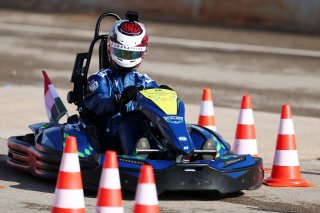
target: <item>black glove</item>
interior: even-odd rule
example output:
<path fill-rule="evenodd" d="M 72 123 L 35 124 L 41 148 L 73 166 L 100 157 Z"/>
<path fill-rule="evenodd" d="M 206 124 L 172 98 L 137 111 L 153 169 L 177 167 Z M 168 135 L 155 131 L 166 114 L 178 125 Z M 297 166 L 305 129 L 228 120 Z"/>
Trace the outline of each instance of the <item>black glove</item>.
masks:
<path fill-rule="evenodd" d="M 132 86 L 126 87 L 123 91 L 121 95 L 120 103 L 122 104 L 126 104 L 131 101 L 134 100 L 136 100 L 137 94 L 137 93 L 143 89 L 143 86 L 142 85 L 138 87 L 134 86 Z"/>
<path fill-rule="evenodd" d="M 170 90 L 174 91 L 172 88 L 166 85 L 160 85 L 159 88 L 164 89 Z"/>

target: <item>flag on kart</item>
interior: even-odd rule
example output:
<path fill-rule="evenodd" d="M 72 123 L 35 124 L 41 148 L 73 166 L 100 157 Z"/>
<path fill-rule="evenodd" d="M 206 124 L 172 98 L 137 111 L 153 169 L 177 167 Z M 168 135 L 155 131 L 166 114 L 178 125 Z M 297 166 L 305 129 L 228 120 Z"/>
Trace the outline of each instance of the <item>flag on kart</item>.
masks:
<path fill-rule="evenodd" d="M 67 115 L 67 110 L 62 101 L 58 95 L 55 89 L 46 72 L 42 70 L 42 73 L 44 77 L 44 95 L 46 112 L 50 123 L 58 123 L 59 119 L 65 115 L 66 113 Z"/>

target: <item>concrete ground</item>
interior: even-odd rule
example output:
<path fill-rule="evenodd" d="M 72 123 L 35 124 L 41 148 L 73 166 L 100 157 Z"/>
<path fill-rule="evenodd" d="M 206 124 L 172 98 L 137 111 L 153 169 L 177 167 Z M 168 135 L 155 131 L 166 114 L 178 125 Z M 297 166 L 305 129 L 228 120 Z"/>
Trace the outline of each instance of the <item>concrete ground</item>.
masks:
<path fill-rule="evenodd" d="M 257 190 L 244 192 L 235 195 L 223 197 L 213 194 L 208 194 L 168 193 L 159 196 L 161 212 L 296 212 L 317 212 L 320 207 L 320 178 L 320 148 L 318 128 L 320 124 L 319 114 L 320 98 L 319 57 L 311 57 L 309 53 L 318 53 L 320 49 L 320 38 L 315 36 L 284 33 L 176 25 L 147 22 L 150 30 L 150 40 L 155 42 L 151 44 L 147 57 L 141 69 L 162 84 L 167 84 L 173 87 L 187 104 L 186 113 L 187 120 L 192 123 L 197 123 L 202 87 L 209 87 L 213 90 L 216 117 L 218 130 L 232 146 L 242 95 L 248 93 L 252 96 L 259 156 L 263 157 L 265 167 L 271 169 L 280 117 L 281 104 L 291 103 L 300 163 L 303 177 L 315 186 L 311 188 L 272 188 L 264 186 Z M 46 14 L 36 14 L 17 11 L 8 11 L 0 10 L 0 101 L 0 209 L 12 212 L 48 212 L 52 203 L 55 184 L 36 179 L 30 175 L 18 172 L 8 167 L 5 162 L 7 151 L 6 140 L 9 136 L 29 133 L 27 125 L 47 120 L 44 108 L 42 75 L 40 70 L 45 69 L 56 87 L 62 99 L 66 104 L 66 93 L 73 87 L 69 82 L 75 54 L 87 50 L 96 17 L 84 15 Z M 94 210 L 96 200 L 94 195 L 86 193 L 86 205 L 88 213 Z M 185 39 L 180 41 L 197 44 L 195 46 L 184 47 L 167 42 L 169 38 Z M 130 212 L 133 205 L 133 195 L 124 195 L 126 212 Z M 290 54 L 270 53 L 285 48 L 296 54 L 298 50 L 305 50 L 306 56 Z M 66 105 L 71 112 L 75 112 L 74 106 Z M 233 51 L 227 50 L 230 45 L 237 48 Z M 257 46 L 265 52 L 254 52 Z M 249 45 L 248 49 L 234 44 Z M 92 72 L 96 69 L 96 60 Z M 268 47 L 272 47 L 272 52 Z"/>

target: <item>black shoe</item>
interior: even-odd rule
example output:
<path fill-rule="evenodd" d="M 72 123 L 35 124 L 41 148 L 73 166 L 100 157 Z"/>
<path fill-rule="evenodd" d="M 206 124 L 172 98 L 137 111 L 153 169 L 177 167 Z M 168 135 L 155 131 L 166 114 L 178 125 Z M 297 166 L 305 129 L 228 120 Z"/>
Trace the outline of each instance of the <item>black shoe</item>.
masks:
<path fill-rule="evenodd" d="M 214 141 L 211 139 L 207 139 L 204 143 L 202 147 L 202 150 L 215 150 Z M 204 155 L 202 156 L 204 160 L 213 160 L 215 157 L 215 155 Z"/>
<path fill-rule="evenodd" d="M 147 138 L 143 137 L 139 139 L 136 144 L 135 151 L 135 155 L 139 157 L 146 158 L 148 157 L 148 154 L 144 153 L 143 154 L 143 150 L 149 150 L 150 148 L 150 144 Z"/>

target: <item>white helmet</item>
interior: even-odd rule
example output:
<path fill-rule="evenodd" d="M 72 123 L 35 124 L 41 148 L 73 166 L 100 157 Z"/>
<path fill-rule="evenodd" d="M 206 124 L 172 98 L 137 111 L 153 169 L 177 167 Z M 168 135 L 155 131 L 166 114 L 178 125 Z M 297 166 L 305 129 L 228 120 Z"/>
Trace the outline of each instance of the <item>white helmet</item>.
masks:
<path fill-rule="evenodd" d="M 145 29 L 144 25 L 136 21 L 122 20 L 118 20 L 110 30 L 108 44 L 109 60 L 111 60 L 111 63 L 115 64 L 123 68 L 133 68 L 139 66 L 142 61 L 147 50 L 148 42 L 148 36 Z"/>

